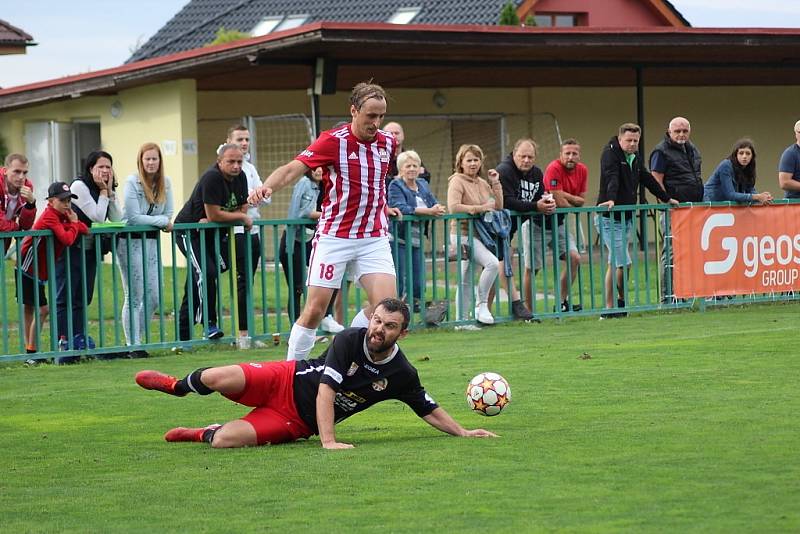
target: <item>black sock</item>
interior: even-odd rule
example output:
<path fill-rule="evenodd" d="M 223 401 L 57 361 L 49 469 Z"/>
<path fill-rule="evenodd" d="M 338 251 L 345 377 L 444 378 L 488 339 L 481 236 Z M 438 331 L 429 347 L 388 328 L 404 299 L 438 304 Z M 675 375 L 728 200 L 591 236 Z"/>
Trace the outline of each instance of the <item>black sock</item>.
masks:
<path fill-rule="evenodd" d="M 208 368 L 199 368 L 177 382 L 175 386 L 175 392 L 179 394 L 196 393 L 202 395 L 208 395 L 214 393 L 214 391 L 201 382 L 201 373 Z"/>
<path fill-rule="evenodd" d="M 205 429 L 201 438 L 203 442 L 211 444 L 215 433 L 219 430 L 220 426 L 216 426 Z"/>
<path fill-rule="evenodd" d="M 620 308 L 624 308 L 625 306 L 625 300 L 623 299 L 617 299 L 617 306 Z"/>

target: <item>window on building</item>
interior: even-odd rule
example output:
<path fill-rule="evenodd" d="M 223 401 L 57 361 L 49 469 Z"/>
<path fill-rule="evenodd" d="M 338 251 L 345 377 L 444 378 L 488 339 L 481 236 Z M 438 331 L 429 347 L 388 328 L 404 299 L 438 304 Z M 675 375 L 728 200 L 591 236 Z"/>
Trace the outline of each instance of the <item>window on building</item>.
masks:
<path fill-rule="evenodd" d="M 275 16 L 273 17 L 266 17 L 261 20 L 251 31 L 251 35 L 255 37 L 266 35 L 270 33 L 280 24 L 284 17 L 282 16 Z"/>
<path fill-rule="evenodd" d="M 285 16 L 284 15 L 265 17 L 250 31 L 251 35 L 255 37 L 266 35 L 273 32 L 295 28 L 300 26 L 308 20 L 309 15 L 305 14 L 294 14 Z"/>
<path fill-rule="evenodd" d="M 573 27 L 578 25 L 578 16 L 575 14 L 548 14 L 538 14 L 533 17 L 537 26 L 544 27 Z"/>
<path fill-rule="evenodd" d="M 309 15 L 303 14 L 293 15 L 286 16 L 280 24 L 276 27 L 274 31 L 278 31 L 290 29 L 298 27 L 305 23 L 305 22 L 309 17 Z"/>
<path fill-rule="evenodd" d="M 420 12 L 422 7 L 400 7 L 387 21 L 388 23 L 397 24 L 409 24 Z"/>

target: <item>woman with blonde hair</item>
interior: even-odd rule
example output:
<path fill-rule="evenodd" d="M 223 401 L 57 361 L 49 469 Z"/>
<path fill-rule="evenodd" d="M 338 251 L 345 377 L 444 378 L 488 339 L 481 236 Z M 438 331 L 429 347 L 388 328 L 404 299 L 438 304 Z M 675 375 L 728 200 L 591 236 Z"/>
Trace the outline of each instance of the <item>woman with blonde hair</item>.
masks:
<path fill-rule="evenodd" d="M 451 213 L 481 214 L 503 208 L 503 192 L 497 171 L 491 169 L 488 174 L 489 182 L 480 176 L 484 155 L 480 147 L 476 145 L 465 144 L 460 147 L 455 158 L 455 173 L 448 178 L 447 211 Z M 494 319 L 487 305 L 491 289 L 498 274 L 500 260 L 481 241 L 474 231 L 472 243 L 468 242 L 469 220 L 453 220 L 451 224 L 451 242 L 454 248 L 458 243 L 457 234 L 461 234 L 460 244 L 472 246 L 472 258 L 482 269 L 477 290 L 477 303 L 474 309 L 476 321 L 485 324 L 494 324 Z M 460 289 L 461 305 L 461 319 L 465 319 L 467 296 L 472 290 L 468 278 L 470 260 L 463 258 L 460 262 L 462 280 Z"/>
<path fill-rule="evenodd" d="M 445 207 L 441 205 L 431 191 L 427 181 L 420 177 L 421 159 L 417 152 L 408 149 L 397 156 L 396 163 L 399 175 L 390 182 L 388 190 L 389 206 L 397 208 L 405 215 L 417 215 L 439 217 L 446 213 Z M 410 269 L 407 264 L 405 224 L 398 224 L 399 231 L 396 237 L 398 243 L 397 254 L 395 259 L 397 268 L 398 294 L 402 297 L 405 293 L 409 271 L 413 280 L 413 288 L 407 292 L 413 296 L 406 296 L 409 303 L 413 300 L 413 312 L 419 312 L 424 301 L 424 272 L 423 235 L 428 236 L 427 228 L 423 223 L 411 223 L 410 231 L 411 259 Z"/>
<path fill-rule="evenodd" d="M 162 272 L 158 260 L 158 233 L 154 231 L 120 234 L 117 257 L 125 296 L 122 310 L 123 328 L 128 346 L 138 346 L 146 341 L 145 330 L 159 304 L 158 281 Z M 162 155 L 158 144 L 147 142 L 140 147 L 137 158 L 138 172 L 128 176 L 124 185 L 124 200 L 123 217 L 129 225 L 139 226 L 144 225 L 155 227 L 165 232 L 172 231 L 173 199 L 170 179 L 164 175 Z M 146 351 L 137 348 L 129 354 L 135 358 L 149 356 Z"/>

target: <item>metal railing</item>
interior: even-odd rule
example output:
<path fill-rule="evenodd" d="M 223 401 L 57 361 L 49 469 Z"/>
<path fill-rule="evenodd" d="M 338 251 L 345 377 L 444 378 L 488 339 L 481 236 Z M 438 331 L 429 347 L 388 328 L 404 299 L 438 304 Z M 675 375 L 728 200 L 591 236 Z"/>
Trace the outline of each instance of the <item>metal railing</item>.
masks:
<path fill-rule="evenodd" d="M 183 348 L 208 343 L 207 335 L 214 326 L 226 332 L 220 342 L 233 342 L 244 325 L 251 339 L 272 342 L 276 333 L 285 337 L 298 310 L 292 309 L 293 247 L 286 247 L 288 276 L 284 276 L 280 260 L 280 235 L 289 225 L 301 232 L 310 219 L 257 220 L 258 235 L 243 234 L 244 250 L 237 252 L 232 226 L 217 224 L 176 224 L 170 234 L 145 226 L 91 229 L 89 237 L 64 250 L 61 258 L 55 258 L 55 239 L 50 231 L 3 232 L 0 241 L 12 242 L 8 256 L 19 256 L 23 237 L 44 240 L 48 279 L 40 281 L 34 269 L 33 286 L 42 288 L 49 307 L 49 322 L 32 313 L 32 339 L 38 353 L 27 355 L 24 331 L 26 309 L 13 295 L 22 293 L 22 272 L 10 261 L 0 262 L 0 350 L 0 362 L 22 360 L 30 357 L 66 359 L 82 356 L 106 358 L 136 350 Z M 660 262 L 662 250 L 670 251 L 671 239 L 658 234 L 662 217 L 668 230 L 670 209 L 662 204 L 616 207 L 610 215 L 630 216 L 632 230 L 630 247 L 631 262 L 620 288 L 612 283 L 610 296 L 604 282 L 610 255 L 593 220 L 602 211 L 595 207 L 558 210 L 566 233 L 573 236 L 582 257 L 575 273 L 570 262 L 563 260 L 556 215 L 550 216 L 551 225 L 522 225 L 531 214 L 512 213 L 517 228 L 505 262 L 511 265 L 513 283 L 537 318 L 621 313 L 619 306 L 606 307 L 606 299 L 625 302 L 625 312 L 749 302 L 796 299 L 795 294 L 741 296 L 730 300 L 682 300 L 672 298 L 669 265 L 663 275 Z M 412 328 L 426 327 L 426 309 L 437 303 L 441 312 L 441 325 L 472 324 L 480 266 L 474 260 L 477 217 L 457 214 L 438 218 L 406 216 L 393 224 L 392 250 L 397 262 L 402 251 L 404 270 L 398 269 L 398 291 L 402 284 L 412 309 Z M 512 320 L 512 293 L 501 270 L 490 305 L 497 323 Z M 346 325 L 366 300 L 362 290 L 345 282 L 341 291 L 344 311 L 339 321 Z M 200 284 L 200 303 L 187 287 L 187 275 L 193 268 L 202 276 L 218 272 L 212 300 L 205 284 Z M 530 293 L 525 295 L 524 241 L 531 257 L 538 253 L 542 269 L 530 271 Z M 141 265 L 141 280 L 156 280 L 143 286 L 144 299 L 139 303 L 129 285 L 136 275 L 134 264 Z M 178 267 L 182 262 L 179 240 L 188 235 L 183 248 L 196 259 L 186 267 Z M 137 328 L 131 308 L 141 307 L 140 337 L 129 339 Z M 456 231 L 451 241 L 450 223 L 467 223 L 466 235 Z M 574 281 L 563 294 L 560 282 L 561 274 Z M 148 253 L 155 254 L 155 275 L 149 272 Z M 41 308 L 39 291 L 33 291 L 33 310 Z M 560 309 L 564 300 L 580 307 L 580 311 Z M 255 248 L 257 263 L 252 245 L 255 238 L 272 246 Z M 198 309 L 199 313 L 180 316 L 181 301 L 189 311 Z M 553 246 L 534 251 L 537 238 Z M 216 324 L 210 323 L 209 299 L 218 319 Z M 237 269 L 244 280 L 244 291 L 237 290 Z M 300 252 L 304 257 L 311 242 L 301 242 Z M 420 247 L 406 246 L 418 234 Z M 125 303 L 129 311 L 126 325 L 122 310 Z M 34 247 L 34 265 L 38 265 L 38 247 Z M 122 279 L 128 280 L 127 302 Z M 299 264 L 305 280 L 305 260 Z M 96 288 L 91 281 L 96 266 Z M 181 339 L 181 327 L 190 334 Z M 137 240 L 148 245 L 135 246 Z"/>

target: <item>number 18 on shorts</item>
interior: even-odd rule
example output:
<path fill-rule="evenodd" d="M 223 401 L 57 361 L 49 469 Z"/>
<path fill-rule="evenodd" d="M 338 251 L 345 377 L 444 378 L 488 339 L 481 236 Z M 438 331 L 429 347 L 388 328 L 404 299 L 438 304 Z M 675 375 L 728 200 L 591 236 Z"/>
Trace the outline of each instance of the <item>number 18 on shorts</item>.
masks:
<path fill-rule="evenodd" d="M 346 239 L 322 235 L 314 242 L 308 273 L 307 285 L 331 288 L 340 288 L 349 262 L 355 279 L 359 280 L 362 275 L 376 273 L 383 273 L 395 276 L 394 264 L 388 237 L 375 237 L 355 239 Z"/>

